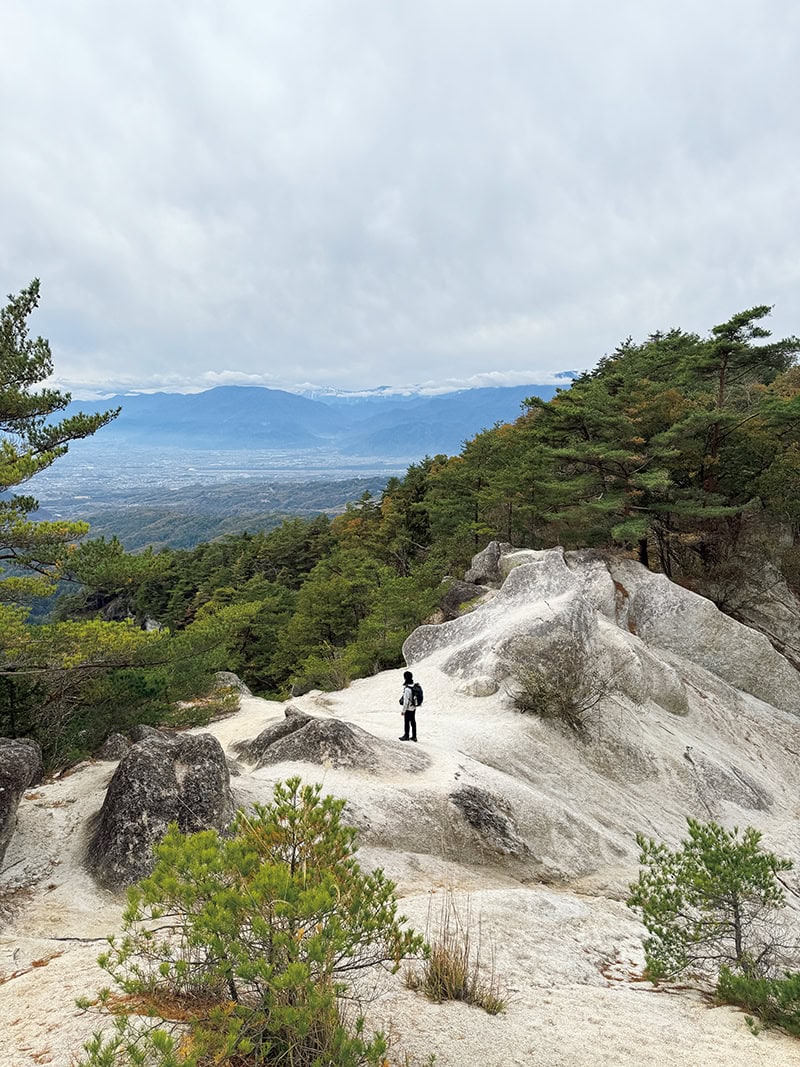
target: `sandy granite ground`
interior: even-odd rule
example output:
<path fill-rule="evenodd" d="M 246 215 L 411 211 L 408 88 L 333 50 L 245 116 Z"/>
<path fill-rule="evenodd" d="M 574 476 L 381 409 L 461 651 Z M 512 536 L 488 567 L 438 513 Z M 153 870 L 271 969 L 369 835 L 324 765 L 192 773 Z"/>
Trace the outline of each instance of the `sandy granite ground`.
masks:
<path fill-rule="evenodd" d="M 437 848 L 415 832 L 414 807 L 383 810 L 374 778 L 324 767 L 315 774 L 329 792 L 346 796 L 360 816 L 369 815 L 371 829 L 361 855 L 365 864 L 380 863 L 397 882 L 403 911 L 417 928 L 424 930 L 429 913 L 436 917 L 443 893 L 452 892 L 459 907 L 469 908 L 486 947 L 493 946 L 496 971 L 508 993 L 508 1009 L 497 1017 L 461 1004 L 434 1005 L 405 987 L 399 975 L 382 980 L 369 1020 L 390 1030 L 401 1048 L 420 1064 L 433 1052 L 438 1067 L 634 1067 L 644 1063 L 660 1067 L 800 1067 L 800 1042 L 778 1033 L 751 1034 L 740 1012 L 714 1005 L 690 990 L 660 991 L 641 980 L 640 928 L 619 898 L 630 860 L 623 860 L 620 874 L 565 884 L 527 882 L 495 860 L 479 864 Z M 64 778 L 29 790 L 20 808 L 18 828 L 8 852 L 0 886 L 0 1034 L 0 1064 L 11 1067 L 51 1064 L 67 1067 L 99 1020 L 75 1009 L 74 998 L 102 986 L 104 976 L 94 962 L 106 934 L 119 927 L 121 900 L 97 888 L 82 866 L 88 820 L 98 810 L 115 763 L 86 763 Z M 455 695 L 450 681 L 430 667 L 426 675 L 426 705 L 418 712 L 420 744 L 431 760 L 412 785 L 420 794 L 445 789 L 476 748 L 511 721 L 500 700 L 480 702 L 479 720 L 475 700 Z M 296 702 L 307 711 L 352 721 L 387 742 L 398 743 L 398 672 L 388 672 L 325 698 L 309 695 Z M 283 706 L 246 696 L 239 713 L 210 727 L 224 746 L 251 736 L 283 715 Z M 244 773 L 231 781 L 240 804 L 269 797 L 274 781 L 296 771 L 313 776 L 308 766 L 282 765 Z M 409 787 L 398 770 L 394 781 L 379 784 L 405 798 Z"/>

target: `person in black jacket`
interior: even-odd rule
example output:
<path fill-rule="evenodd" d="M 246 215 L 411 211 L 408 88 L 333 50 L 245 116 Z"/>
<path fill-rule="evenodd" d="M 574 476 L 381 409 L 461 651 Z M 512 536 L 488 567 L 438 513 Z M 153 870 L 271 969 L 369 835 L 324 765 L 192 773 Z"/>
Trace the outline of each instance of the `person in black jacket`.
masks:
<path fill-rule="evenodd" d="M 401 714 L 404 718 L 404 734 L 398 740 L 405 741 L 417 741 L 416 720 L 415 716 L 416 706 L 413 689 L 413 673 L 405 670 L 402 695 L 400 701 L 402 708 Z"/>

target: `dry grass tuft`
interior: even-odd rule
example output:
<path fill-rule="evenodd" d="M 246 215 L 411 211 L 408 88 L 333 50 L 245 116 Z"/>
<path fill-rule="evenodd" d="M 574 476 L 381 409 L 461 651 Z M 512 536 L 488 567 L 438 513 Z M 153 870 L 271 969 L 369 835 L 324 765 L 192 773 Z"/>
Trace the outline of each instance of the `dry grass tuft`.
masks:
<path fill-rule="evenodd" d="M 482 959 L 482 935 L 480 919 L 473 923 L 469 896 L 463 905 L 458 906 L 452 888 L 448 888 L 442 898 L 439 913 L 434 919 L 430 901 L 426 926 L 426 938 L 429 950 L 421 970 L 410 968 L 406 971 L 405 980 L 408 988 L 420 991 L 437 1003 L 447 1000 L 459 1000 L 482 1008 L 492 1015 L 502 1012 L 508 1003 L 495 970 L 494 947 L 490 945 L 488 966 Z M 473 941 L 473 930 L 477 926 L 477 940 Z"/>

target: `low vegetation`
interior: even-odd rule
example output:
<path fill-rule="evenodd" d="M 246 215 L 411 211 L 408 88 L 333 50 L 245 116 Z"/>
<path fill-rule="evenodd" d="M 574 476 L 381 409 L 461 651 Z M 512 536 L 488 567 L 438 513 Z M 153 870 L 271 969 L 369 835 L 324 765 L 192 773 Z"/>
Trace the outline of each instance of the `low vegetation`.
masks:
<path fill-rule="evenodd" d="M 214 1063 L 248 1067 L 356 1067 L 363 1064 L 387 1067 L 387 1040 L 382 1033 L 367 1034 L 360 1009 L 373 986 L 377 967 L 397 971 L 402 961 L 423 951 L 423 937 L 404 927 L 404 918 L 397 913 L 394 884 L 379 870 L 367 875 L 355 859 L 355 831 L 341 822 L 343 803 L 294 778 L 275 785 L 273 801 L 251 814 L 239 813 L 231 835 L 225 839 L 212 830 L 184 836 L 173 827 L 157 850 L 157 864 L 152 874 L 131 891 L 121 938 L 110 937 L 110 948 L 98 961 L 114 981 L 115 990 L 104 989 L 95 1002 L 80 1004 L 113 1013 L 116 1027 L 110 1036 L 98 1033 L 86 1047 L 82 1067 L 137 1065 L 200 1067 Z"/>
<path fill-rule="evenodd" d="M 427 950 L 422 966 L 407 968 L 406 983 L 409 988 L 423 992 L 428 998 L 438 1003 L 447 1000 L 458 1000 L 478 1006 L 491 1015 L 499 1014 L 505 1009 L 507 1001 L 495 969 L 493 946 L 490 946 L 488 962 L 482 956 L 482 935 L 480 921 L 473 923 L 469 898 L 460 906 L 452 889 L 448 889 L 442 897 L 438 915 L 433 916 L 430 905 L 426 928 Z"/>
<path fill-rule="evenodd" d="M 753 828 L 726 830 L 714 822 L 705 823 L 688 819 L 688 836 L 675 851 L 651 839 L 639 837 L 641 871 L 638 880 L 631 885 L 628 904 L 641 918 L 648 932 L 644 942 L 647 975 L 652 981 L 671 980 L 681 976 L 714 983 L 718 1000 L 747 1008 L 764 1026 L 775 1025 L 800 1035 L 800 938 L 786 919 L 786 901 L 782 875 L 792 869 L 793 863 L 761 848 L 761 834 Z"/>
<path fill-rule="evenodd" d="M 579 735 L 584 734 L 593 721 L 601 702 L 619 689 L 619 673 L 614 664 L 592 660 L 580 642 L 566 633 L 563 640 L 552 645 L 543 653 L 527 640 L 521 639 L 503 653 L 502 659 L 507 678 L 505 686 L 515 708 L 521 712 L 534 714 L 541 718 L 559 723 Z"/>

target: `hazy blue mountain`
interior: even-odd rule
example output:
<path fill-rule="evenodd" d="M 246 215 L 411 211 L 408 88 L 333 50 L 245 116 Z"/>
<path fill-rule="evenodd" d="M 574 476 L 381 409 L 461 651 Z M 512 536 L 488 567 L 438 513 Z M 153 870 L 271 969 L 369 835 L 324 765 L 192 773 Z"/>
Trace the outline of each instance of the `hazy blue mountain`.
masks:
<path fill-rule="evenodd" d="M 373 392 L 367 395 L 327 394 L 316 399 L 286 391 L 259 387 L 224 386 L 193 394 L 161 393 L 114 397 L 102 402 L 74 402 L 67 411 L 99 411 L 121 405 L 121 416 L 102 431 L 104 443 L 189 448 L 237 449 L 241 448 L 302 450 L 330 448 L 342 455 L 388 457 L 458 452 L 463 441 L 495 423 L 513 421 L 520 413 L 522 401 L 530 395 L 552 398 L 556 387 L 532 384 L 523 386 L 470 389 L 432 396 Z"/>

